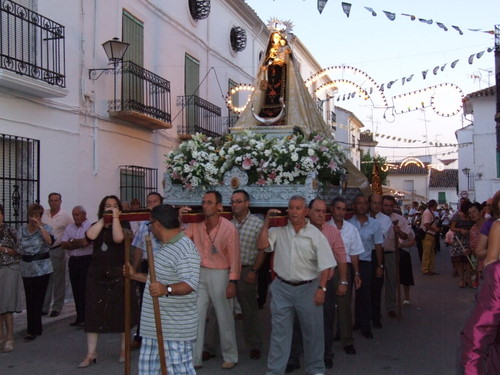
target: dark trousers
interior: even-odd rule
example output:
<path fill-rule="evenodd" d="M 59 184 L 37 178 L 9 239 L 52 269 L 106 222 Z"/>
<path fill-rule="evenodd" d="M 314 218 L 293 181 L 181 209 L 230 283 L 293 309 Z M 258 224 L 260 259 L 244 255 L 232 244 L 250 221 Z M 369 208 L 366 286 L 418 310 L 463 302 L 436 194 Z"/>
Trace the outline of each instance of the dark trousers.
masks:
<path fill-rule="evenodd" d="M 140 315 L 142 307 L 142 303 L 145 286 L 147 284 L 139 282 L 138 282 L 136 283 L 137 287 L 138 294 L 139 310 L 139 315 Z M 140 266 L 140 272 L 148 274 L 149 266 L 147 259 L 143 259 Z M 137 341 L 141 341 L 143 339 L 140 335 L 140 318 L 137 327 L 136 333 L 133 340 Z"/>
<path fill-rule="evenodd" d="M 323 306 L 324 330 L 324 340 L 325 346 L 324 359 L 326 360 L 333 359 L 333 353 L 332 349 L 334 336 L 334 328 L 335 314 L 337 302 L 337 297 L 336 293 L 339 281 L 338 270 L 335 270 L 335 275 L 332 279 L 328 280 L 326 287 L 327 291 L 325 295 L 325 300 Z"/>
<path fill-rule="evenodd" d="M 372 278 L 371 293 L 372 315 L 372 322 L 377 323 L 377 324 L 381 322 L 381 297 L 382 291 L 384 284 L 384 276 L 380 277 L 380 278 L 376 276 L 376 272 L 378 265 L 378 261 L 375 254 L 375 251 L 372 251 L 372 264 L 371 262 L 372 270 Z"/>
<path fill-rule="evenodd" d="M 355 322 L 362 332 L 371 331 L 371 318 L 372 314 L 371 295 L 372 273 L 372 266 L 370 261 L 360 261 L 359 262 L 360 275 L 362 282 L 360 288 L 356 290 L 355 299 Z"/>
<path fill-rule="evenodd" d="M 265 259 L 258 272 L 258 298 L 257 298 L 259 309 L 262 309 L 266 302 L 267 298 L 269 285 L 271 277 L 271 272 L 270 263 L 271 257 L 268 253 Z"/>
<path fill-rule="evenodd" d="M 87 255 L 83 256 L 70 256 L 68 263 L 69 275 L 74 299 L 76 312 L 76 317 L 75 321 L 81 323 L 85 322 L 85 295 L 87 275 L 91 260 L 91 255 Z"/>
<path fill-rule="evenodd" d="M 27 334 L 35 336 L 41 335 L 43 330 L 41 316 L 44 301 L 49 281 L 50 274 L 34 277 L 23 277 L 23 282 L 26 300 L 27 320 Z"/>

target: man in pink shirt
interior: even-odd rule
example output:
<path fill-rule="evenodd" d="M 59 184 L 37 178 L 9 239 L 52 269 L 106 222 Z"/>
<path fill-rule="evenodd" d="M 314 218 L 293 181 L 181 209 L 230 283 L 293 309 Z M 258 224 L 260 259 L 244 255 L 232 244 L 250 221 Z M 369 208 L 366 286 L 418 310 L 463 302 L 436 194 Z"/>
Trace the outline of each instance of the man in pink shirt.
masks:
<path fill-rule="evenodd" d="M 233 299 L 236 294 L 236 284 L 239 279 L 241 267 L 240 254 L 240 242 L 238 232 L 235 226 L 228 220 L 218 214 L 222 209 L 222 195 L 216 191 L 207 191 L 204 195 L 202 202 L 202 208 L 206 219 L 200 223 L 190 223 L 184 232 L 186 236 L 193 240 L 200 254 L 201 260 L 201 265 L 197 305 L 199 316 L 197 339 L 193 352 L 193 360 L 195 368 L 202 368 L 202 356 L 204 341 L 205 324 L 208 307 L 212 302 L 218 322 L 223 360 L 222 369 L 232 369 L 238 361 L 238 354 L 233 313 Z M 190 208 L 181 208 L 180 214 L 188 212 Z"/>

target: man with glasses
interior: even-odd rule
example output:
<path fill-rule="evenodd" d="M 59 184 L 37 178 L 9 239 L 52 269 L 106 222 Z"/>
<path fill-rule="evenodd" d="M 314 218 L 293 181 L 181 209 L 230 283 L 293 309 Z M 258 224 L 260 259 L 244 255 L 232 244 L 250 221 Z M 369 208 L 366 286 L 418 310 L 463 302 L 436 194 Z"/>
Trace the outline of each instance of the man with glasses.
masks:
<path fill-rule="evenodd" d="M 194 349 L 194 362 L 195 368 L 201 368 L 206 318 L 210 302 L 213 305 L 217 319 L 223 359 L 222 369 L 232 369 L 238 361 L 238 354 L 233 313 L 233 299 L 236 295 L 236 284 L 240 277 L 241 264 L 240 255 L 240 242 L 238 232 L 234 224 L 218 214 L 223 209 L 221 193 L 214 191 L 208 191 L 203 195 L 202 207 L 205 218 L 202 223 L 190 223 L 184 231 L 187 237 L 193 240 L 201 256 L 201 262 L 200 281 L 197 305 L 199 316 L 197 339 Z M 189 207 L 181 207 L 179 216 L 190 211 Z"/>

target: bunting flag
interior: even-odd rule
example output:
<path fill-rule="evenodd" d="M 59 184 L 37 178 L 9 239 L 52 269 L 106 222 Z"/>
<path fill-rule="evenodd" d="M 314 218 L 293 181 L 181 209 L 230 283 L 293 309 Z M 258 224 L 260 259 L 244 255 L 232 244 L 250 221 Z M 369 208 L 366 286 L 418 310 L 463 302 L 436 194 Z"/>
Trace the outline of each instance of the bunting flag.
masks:
<path fill-rule="evenodd" d="M 385 15 L 386 15 L 389 20 L 394 21 L 396 17 L 395 13 L 386 11 L 383 11 Z"/>
<path fill-rule="evenodd" d="M 349 17 L 351 8 L 351 4 L 343 2 L 342 3 L 342 8 L 347 17 Z"/>
<path fill-rule="evenodd" d="M 374 17 L 378 15 L 377 14 L 372 8 L 368 7 L 365 6 L 364 8 L 370 12 Z"/>
<path fill-rule="evenodd" d="M 459 59 L 456 60 L 451 63 L 451 68 L 455 68 L 455 67 L 459 61 Z"/>
<path fill-rule="evenodd" d="M 317 3 L 317 8 L 320 14 L 321 14 L 328 0 L 318 0 Z"/>
<path fill-rule="evenodd" d="M 433 19 L 422 18 L 412 14 L 405 13 L 401 13 L 402 16 L 409 17 L 412 22 L 418 19 L 419 22 L 430 25 L 434 23 Z M 479 32 L 486 33 L 492 35 L 496 34 L 493 29 L 487 30 L 477 28 L 469 28 L 466 30 L 473 32 Z M 349 17 L 352 5 L 352 3 L 342 2 L 342 8 L 347 17 Z M 382 11 L 390 21 L 394 21 L 396 18 L 396 13 L 394 12 L 384 10 Z M 435 21 L 436 25 L 441 29 L 446 32 L 450 29 L 447 26 L 441 22 Z M 377 16 L 377 12 L 371 7 L 363 6 L 373 17 Z M 459 26 L 453 25 L 451 27 L 459 33 L 460 36 L 464 34 L 462 30 Z M 326 3 L 326 0 L 318 0 L 318 10 L 321 12 L 323 8 L 322 7 L 320 11 L 320 3 Z"/>
<path fill-rule="evenodd" d="M 424 139 L 419 139 L 407 138 L 390 135 L 379 133 L 372 133 L 368 132 L 368 134 L 372 134 L 373 138 L 383 139 L 401 142 L 402 143 L 407 143 L 411 144 L 420 143 L 425 147 L 427 145 L 435 147 L 444 147 L 442 148 L 451 147 L 459 147 L 459 148 L 468 146 L 468 144 L 447 143 L 439 142 L 431 142 Z M 344 128 L 348 128 L 347 124 Z M 339 126 L 342 128 L 344 127 L 341 125 Z"/>
<path fill-rule="evenodd" d="M 422 72 L 423 79 L 425 80 L 428 72 L 428 68 L 427 70 L 423 71 Z"/>
<path fill-rule="evenodd" d="M 473 54 L 469 56 L 468 61 L 469 64 L 473 64 L 473 61 L 475 54 Z"/>

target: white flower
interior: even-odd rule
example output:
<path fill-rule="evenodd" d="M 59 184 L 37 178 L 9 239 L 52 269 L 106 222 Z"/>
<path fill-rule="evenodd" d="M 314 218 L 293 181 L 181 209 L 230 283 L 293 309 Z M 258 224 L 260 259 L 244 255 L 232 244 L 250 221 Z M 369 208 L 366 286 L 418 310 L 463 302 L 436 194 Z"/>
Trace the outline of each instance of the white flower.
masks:
<path fill-rule="evenodd" d="M 292 153 L 291 158 L 292 161 L 297 161 L 299 157 L 297 153 Z"/>

